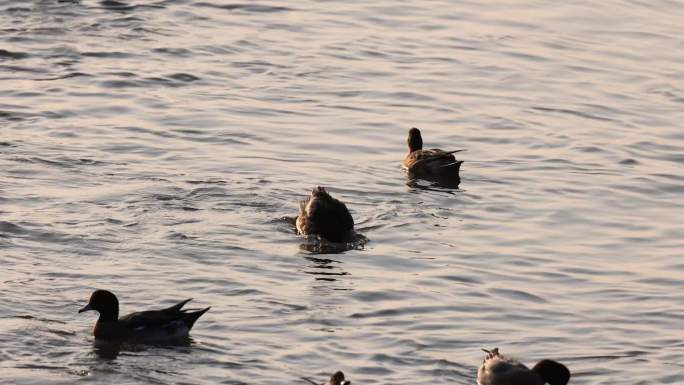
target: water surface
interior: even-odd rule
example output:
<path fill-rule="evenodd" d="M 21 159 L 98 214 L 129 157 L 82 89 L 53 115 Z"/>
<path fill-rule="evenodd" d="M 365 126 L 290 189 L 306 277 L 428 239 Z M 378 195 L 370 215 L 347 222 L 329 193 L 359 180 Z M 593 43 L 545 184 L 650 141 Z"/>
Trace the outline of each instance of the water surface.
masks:
<path fill-rule="evenodd" d="M 5 382 L 17 384 L 304 384 L 300 377 L 323 379 L 339 368 L 356 384 L 473 384 L 485 348 L 497 347 L 527 363 L 554 357 L 572 369 L 572 384 L 679 384 L 684 374 L 683 290 L 684 84 L 683 2 L 676 1 L 547 2 L 543 1 L 295 2 L 33 0 L 0 2 L 0 259 L 4 271 L 0 285 L 0 369 Z M 92 343 L 93 313 L 76 314 L 94 288 L 106 288 L 118 294 L 123 313 L 193 297 L 195 306 L 213 308 L 196 324 L 189 347 L 134 346 L 111 354 Z M 300 200 L 319 184 L 347 203 L 366 242 L 341 253 L 320 254 L 291 226 Z M 408 183 L 400 167 L 408 128 L 421 127 L 427 147 L 465 148 L 459 189 Z"/>

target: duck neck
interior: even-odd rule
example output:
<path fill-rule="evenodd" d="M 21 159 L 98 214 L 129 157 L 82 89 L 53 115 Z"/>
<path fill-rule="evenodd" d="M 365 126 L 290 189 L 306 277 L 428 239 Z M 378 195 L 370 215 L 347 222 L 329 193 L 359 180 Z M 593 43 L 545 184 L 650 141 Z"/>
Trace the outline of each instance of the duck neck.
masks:
<path fill-rule="evenodd" d="M 414 152 L 415 151 L 422 150 L 422 143 L 409 143 L 409 154 Z"/>
<path fill-rule="evenodd" d="M 422 141 L 422 139 L 418 137 L 413 137 L 408 140 L 409 149 L 409 153 L 411 153 L 415 151 L 422 150 L 423 146 Z"/>
<path fill-rule="evenodd" d="M 419 130 L 415 128 L 414 128 L 409 131 L 409 135 L 407 141 L 409 149 L 409 153 L 411 153 L 415 151 L 422 150 L 423 146 L 423 143 L 421 135 Z"/>
<path fill-rule="evenodd" d="M 100 310 L 99 313 L 98 323 L 109 322 L 116 322 L 118 319 L 118 306 L 107 310 Z"/>

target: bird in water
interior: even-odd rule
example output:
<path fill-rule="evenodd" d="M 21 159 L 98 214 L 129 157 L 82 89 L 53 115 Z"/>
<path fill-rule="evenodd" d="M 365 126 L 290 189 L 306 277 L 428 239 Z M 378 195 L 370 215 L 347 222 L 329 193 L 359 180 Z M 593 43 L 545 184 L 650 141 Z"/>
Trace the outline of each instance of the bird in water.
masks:
<path fill-rule="evenodd" d="M 539 361 L 531 370 L 526 366 L 515 360 L 504 356 L 500 354 L 498 348 L 490 350 L 483 349 L 487 354 L 482 365 L 478 371 L 478 385 L 542 385 L 547 383 L 551 385 L 566 385 L 569 381 L 571 375 L 569 369 L 564 365 L 552 360 L 546 359 Z"/>
<path fill-rule="evenodd" d="M 313 380 L 309 379 L 310 378 L 303 377 L 301 378 L 313 385 L 351 385 L 351 381 L 346 380 L 344 375 L 342 371 L 337 371 L 337 372 L 333 374 L 329 380 L 329 381 L 324 384 L 319 384 Z"/>
<path fill-rule="evenodd" d="M 96 290 L 92 294 L 87 305 L 80 309 L 78 313 L 94 310 L 100 314 L 93 330 L 94 337 L 99 340 L 137 342 L 160 342 L 187 338 L 190 330 L 194 324 L 210 307 L 192 311 L 181 308 L 192 299 L 184 300 L 175 305 L 165 309 L 135 312 L 119 318 L 119 305 L 117 297 L 112 293 L 106 290 Z"/>
<path fill-rule="evenodd" d="M 336 373 L 332 375 L 330 379 L 327 383 L 326 385 L 351 385 L 351 381 L 346 380 L 344 375 L 342 371 L 337 371 Z"/>
<path fill-rule="evenodd" d="M 342 242 L 349 241 L 353 234 L 354 221 L 350 213 L 345 204 L 331 196 L 324 188 L 319 186 L 313 189 L 310 196 L 305 200 L 300 203 L 300 212 L 296 220 L 296 228 L 299 234 L 306 235 L 319 235 L 329 241 L 334 242 Z"/>
<path fill-rule="evenodd" d="M 446 179 L 457 180 L 461 177 L 459 175 L 460 167 L 463 162 L 456 160 L 453 154 L 464 150 L 445 151 L 440 149 L 423 149 L 423 143 L 421 133 L 418 128 L 410 128 L 407 142 L 410 151 L 403 163 L 403 167 L 407 170 L 410 178 L 415 179 L 438 180 L 444 180 Z"/>

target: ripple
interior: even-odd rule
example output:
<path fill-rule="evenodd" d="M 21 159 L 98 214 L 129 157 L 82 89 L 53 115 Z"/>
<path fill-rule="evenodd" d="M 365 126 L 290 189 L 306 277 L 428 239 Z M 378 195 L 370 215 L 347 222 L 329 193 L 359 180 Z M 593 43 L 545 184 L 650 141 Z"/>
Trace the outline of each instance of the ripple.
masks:
<path fill-rule="evenodd" d="M 292 11 L 293 9 L 287 7 L 279 6 L 274 6 L 258 4 L 241 4 L 237 3 L 233 4 L 219 4 L 202 2 L 194 3 L 194 6 L 201 7 L 206 7 L 227 10 L 231 11 L 235 10 L 240 11 L 254 13 L 264 13 L 283 12 Z"/>
<path fill-rule="evenodd" d="M 551 356 L 568 364 L 577 383 L 676 383 L 681 353 L 682 223 L 682 112 L 680 12 L 668 2 L 554 3 L 466 2 L 447 8 L 447 3 L 308 2 L 298 6 L 279 0 L 254 2 L 101 0 L 64 2 L 42 1 L 0 5 L 1 33 L 0 66 L 4 88 L 0 92 L 0 243 L 3 274 L 0 307 L 0 354 L 5 382 L 55 384 L 86 378 L 123 385 L 181 383 L 292 383 L 305 376 L 321 380 L 340 368 L 356 383 L 424 383 L 473 384 L 482 357 L 479 348 L 497 346 L 528 362 Z M 157 299 L 195 298 L 213 309 L 198 321 L 186 346 L 133 346 L 110 350 L 94 344 L 90 333 L 95 315 L 75 313 L 97 286 L 117 292 L 123 313 L 155 305 Z M 301 193 L 314 183 L 333 186 L 353 207 L 359 235 L 352 242 L 339 245 L 295 234 L 294 216 Z M 406 131 L 410 126 L 426 127 L 425 147 L 465 148 L 460 185 L 408 180 L 399 166 L 406 153 Z"/>
<path fill-rule="evenodd" d="M 17 52 L 9 51 L 4 49 L 0 49 L 0 59 L 7 58 L 5 59 L 18 60 L 25 59 L 29 57 L 30 55 L 26 53 L 22 52 Z"/>
<path fill-rule="evenodd" d="M 506 289 L 491 289 L 492 293 L 509 299 L 516 300 L 531 302 L 540 303 L 545 303 L 548 302 L 544 299 L 535 295 L 522 291 L 518 290 Z"/>
<path fill-rule="evenodd" d="M 74 72 L 63 75 L 54 77 L 47 78 L 33 79 L 35 81 L 49 81 L 66 79 L 78 77 L 88 77 L 93 76 L 88 74 L 79 72 Z"/>
<path fill-rule="evenodd" d="M 184 73 L 177 73 L 167 76 L 173 80 L 177 80 L 183 82 L 193 82 L 198 80 L 200 79 L 196 76 L 190 74 Z"/>
<path fill-rule="evenodd" d="M 568 114 L 588 119 L 596 120 L 609 121 L 613 121 L 614 119 L 585 112 L 569 109 L 556 108 L 546 107 L 532 107 L 533 110 L 542 112 L 546 112 L 564 114 Z"/>

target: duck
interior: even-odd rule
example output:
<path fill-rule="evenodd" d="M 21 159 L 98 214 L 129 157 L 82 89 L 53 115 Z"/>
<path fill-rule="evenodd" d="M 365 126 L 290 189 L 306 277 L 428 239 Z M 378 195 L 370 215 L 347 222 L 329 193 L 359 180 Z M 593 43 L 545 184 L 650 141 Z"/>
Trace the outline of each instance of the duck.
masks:
<path fill-rule="evenodd" d="M 571 375 L 569 369 L 564 365 L 552 360 L 546 359 L 539 361 L 531 370 L 526 366 L 515 360 L 504 356 L 500 354 L 498 348 L 490 350 L 483 349 L 487 354 L 481 366 L 478 371 L 478 385 L 542 385 L 547 383 L 551 385 L 566 385 L 569 381 Z"/>
<path fill-rule="evenodd" d="M 77 312 L 81 313 L 93 310 L 99 312 L 99 317 L 93 329 L 93 334 L 96 340 L 139 342 L 162 342 L 166 340 L 175 340 L 188 338 L 188 335 L 194 324 L 210 307 L 192 311 L 181 309 L 192 299 L 187 299 L 165 309 L 135 312 L 119 318 L 119 303 L 117 297 L 110 291 L 98 289 L 92 293 L 88 303 Z"/>
<path fill-rule="evenodd" d="M 300 202 L 300 207 L 299 214 L 296 219 L 296 228 L 298 233 L 302 235 L 318 235 L 331 242 L 345 242 L 350 240 L 353 233 L 354 221 L 349 211 L 344 203 L 334 198 L 322 186 L 318 186 L 312 190 L 310 195 L 307 199 Z"/>
<path fill-rule="evenodd" d="M 341 371 L 337 371 L 337 372 L 333 374 L 329 380 L 326 385 L 350 385 L 351 381 L 346 380 L 345 377 L 344 373 Z"/>
<path fill-rule="evenodd" d="M 419 129 L 414 127 L 410 129 L 407 140 L 409 151 L 402 165 L 407 171 L 411 178 L 426 179 L 459 178 L 460 165 L 464 162 L 456 160 L 453 154 L 458 152 L 465 151 L 462 149 L 449 151 L 445 151 L 440 149 L 423 149 L 422 135 Z"/>
<path fill-rule="evenodd" d="M 345 377 L 344 373 L 341 371 L 336 371 L 330 378 L 326 383 L 320 385 L 351 385 L 351 381 L 346 380 Z M 301 378 L 306 381 L 313 385 L 318 385 L 320 384 L 316 382 L 315 381 L 305 377 Z"/>

